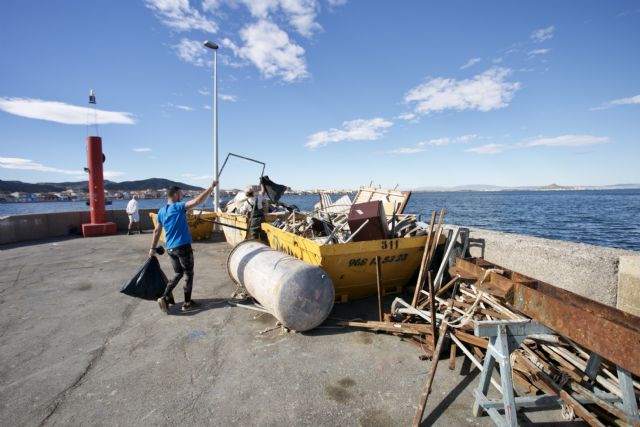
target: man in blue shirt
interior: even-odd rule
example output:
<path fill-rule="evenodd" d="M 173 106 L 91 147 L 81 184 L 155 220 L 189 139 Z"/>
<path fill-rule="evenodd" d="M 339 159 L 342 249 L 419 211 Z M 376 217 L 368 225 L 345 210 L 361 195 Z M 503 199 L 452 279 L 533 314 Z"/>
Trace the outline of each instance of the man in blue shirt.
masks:
<path fill-rule="evenodd" d="M 185 276 L 184 293 L 184 302 L 182 306 L 182 311 L 190 311 L 196 304 L 191 298 L 193 279 L 194 258 L 191 245 L 192 241 L 187 220 L 187 211 L 203 203 L 211 193 L 218 182 L 214 180 L 211 186 L 195 198 L 183 203 L 183 192 L 179 187 L 173 186 L 169 188 L 167 204 L 158 211 L 157 224 L 154 230 L 149 256 L 154 256 L 161 233 L 164 227 L 166 240 L 166 248 L 175 273 L 174 277 L 168 283 L 163 296 L 157 300 L 161 310 L 168 314 L 169 304 L 173 303 L 172 292 L 182 277 Z"/>

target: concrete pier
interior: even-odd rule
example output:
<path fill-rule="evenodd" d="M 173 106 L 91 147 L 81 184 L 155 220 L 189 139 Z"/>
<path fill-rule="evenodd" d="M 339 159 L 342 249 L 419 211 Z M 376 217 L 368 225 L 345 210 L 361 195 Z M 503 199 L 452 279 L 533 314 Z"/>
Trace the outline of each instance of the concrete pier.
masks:
<path fill-rule="evenodd" d="M 375 298 L 336 305 L 325 326 L 303 334 L 288 334 L 272 329 L 276 320 L 269 315 L 227 305 L 227 299 L 236 288 L 226 274 L 226 258 L 230 248 L 217 233 L 210 242 L 194 243 L 195 269 L 194 298 L 202 303 L 202 309 L 184 314 L 175 305 L 170 316 L 161 312 L 155 302 L 137 300 L 119 293 L 120 288 L 146 259 L 150 234 L 129 236 L 123 235 L 88 239 L 68 238 L 5 246 L 0 249 L 0 388 L 0 421 L 7 426 L 63 425 L 130 426 L 201 426 L 205 425 L 270 426 L 394 426 L 410 424 L 430 362 L 418 360 L 419 350 L 394 336 L 334 327 L 337 318 L 376 319 L 377 311 Z M 472 391 L 477 383 L 477 372 L 459 355 L 456 371 L 447 370 L 446 363 L 440 363 L 423 425 L 454 426 L 469 425 L 492 426 L 489 417 L 472 418 Z M 559 411 L 522 414 L 523 422 L 561 420 Z M 166 254 L 159 259 L 165 272 L 172 273 Z M 179 287 L 175 294 L 177 302 L 183 300 Z"/>

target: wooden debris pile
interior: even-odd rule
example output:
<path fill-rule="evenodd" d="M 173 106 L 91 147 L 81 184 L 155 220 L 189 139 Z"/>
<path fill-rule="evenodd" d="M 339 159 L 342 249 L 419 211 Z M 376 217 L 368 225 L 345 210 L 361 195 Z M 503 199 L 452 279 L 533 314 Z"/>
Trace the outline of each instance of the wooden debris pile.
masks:
<path fill-rule="evenodd" d="M 293 212 L 287 218 L 276 220 L 272 225 L 280 229 L 315 241 L 322 244 L 334 244 L 351 242 L 362 231 L 361 227 L 351 231 L 349 224 L 349 213 L 325 211 L 321 209 L 308 214 L 304 214 Z M 417 215 L 397 214 L 385 220 L 388 230 L 386 238 L 400 238 L 422 236 L 426 235 L 428 226 L 426 223 L 419 221 Z"/>
<path fill-rule="evenodd" d="M 341 325 L 396 335 L 420 348 L 423 358 L 432 360 L 431 370 L 423 387 L 413 425 L 420 425 L 439 359 L 447 344 L 449 349 L 449 369 L 455 369 L 456 355 L 460 352 L 481 371 L 491 340 L 473 333 L 475 326 L 487 321 L 534 322 L 548 332 L 524 336 L 510 353 L 512 384 L 519 398 L 547 395 L 559 400 L 562 405 L 562 414 L 567 419 L 580 418 L 592 426 L 613 425 L 627 425 L 640 426 L 640 420 L 637 416 L 637 400 L 640 395 L 638 376 L 640 369 L 640 319 L 480 259 L 458 259 L 454 267 L 448 269 L 448 281 L 441 287 L 440 271 L 431 266 L 437 234 L 441 232 L 444 209 L 436 226 L 434 212 L 417 284 L 411 302 L 396 297 L 389 311 L 377 321 L 343 321 Z M 491 385 L 502 394 L 504 384 L 489 376 Z M 475 407 L 474 411 L 478 415 L 483 412 Z M 620 372 L 627 373 L 627 377 L 621 376 Z"/>

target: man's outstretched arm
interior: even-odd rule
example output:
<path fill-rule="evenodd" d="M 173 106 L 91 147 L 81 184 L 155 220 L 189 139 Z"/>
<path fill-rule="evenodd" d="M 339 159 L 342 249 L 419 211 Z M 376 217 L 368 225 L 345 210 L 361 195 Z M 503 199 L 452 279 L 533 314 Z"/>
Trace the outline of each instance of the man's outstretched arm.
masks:
<path fill-rule="evenodd" d="M 185 206 L 187 210 L 191 209 L 203 203 L 211 193 L 216 186 L 218 182 L 214 180 L 209 188 L 204 191 L 199 195 L 195 198 L 185 203 Z"/>

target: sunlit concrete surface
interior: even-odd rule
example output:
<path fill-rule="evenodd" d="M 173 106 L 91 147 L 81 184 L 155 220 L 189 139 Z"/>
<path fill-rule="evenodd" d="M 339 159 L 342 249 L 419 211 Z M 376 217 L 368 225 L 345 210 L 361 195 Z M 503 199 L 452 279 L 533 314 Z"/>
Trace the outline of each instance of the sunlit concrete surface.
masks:
<path fill-rule="evenodd" d="M 346 426 L 405 426 L 411 423 L 422 385 L 431 363 L 419 360 L 420 350 L 394 336 L 330 327 L 336 320 L 330 318 L 325 327 L 303 334 L 289 334 L 276 330 L 260 334 L 275 325 L 273 316 L 227 305 L 226 300 L 236 288 L 226 273 L 226 260 L 230 247 L 217 236 L 211 242 L 194 244 L 196 259 L 194 297 L 203 303 L 203 309 L 183 315 L 175 305 L 171 315 L 162 314 L 155 302 L 143 301 L 118 293 L 121 286 L 145 260 L 151 234 L 139 236 L 116 236 L 87 239 L 76 238 L 0 247 L 0 424 L 8 426 L 69 425 L 131 425 Z M 459 356 L 456 371 L 449 371 L 447 360 L 441 360 L 423 425 L 493 425 L 488 417 L 472 418 L 472 392 L 478 377 Z M 375 318 L 375 302 L 371 299 L 336 306 L 331 318 Z M 169 261 L 166 255 L 160 258 L 164 271 L 171 275 Z M 182 300 L 180 287 L 175 299 Z"/>

